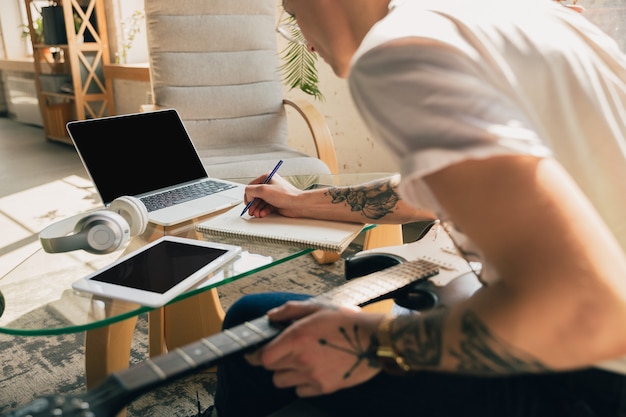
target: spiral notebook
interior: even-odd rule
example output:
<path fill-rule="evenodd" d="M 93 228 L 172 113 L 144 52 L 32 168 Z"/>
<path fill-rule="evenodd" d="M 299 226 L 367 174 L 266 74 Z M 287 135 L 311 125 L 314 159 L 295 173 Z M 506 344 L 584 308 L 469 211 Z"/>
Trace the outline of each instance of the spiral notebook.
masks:
<path fill-rule="evenodd" d="M 290 218 L 275 214 L 262 218 L 256 218 L 245 215 L 240 216 L 245 204 L 240 205 L 222 214 L 198 224 L 196 228 L 209 240 L 212 236 L 231 236 L 259 241 L 272 242 L 284 242 L 298 246 L 307 247 L 331 252 L 342 253 L 366 226 L 365 224 L 300 218 Z"/>

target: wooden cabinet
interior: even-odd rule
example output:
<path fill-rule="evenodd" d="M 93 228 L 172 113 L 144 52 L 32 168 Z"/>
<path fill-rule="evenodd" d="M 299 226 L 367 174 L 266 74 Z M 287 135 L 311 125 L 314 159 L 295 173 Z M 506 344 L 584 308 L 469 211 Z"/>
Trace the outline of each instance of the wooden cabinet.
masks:
<path fill-rule="evenodd" d="M 36 7 L 42 2 L 35 0 L 25 0 L 35 67 L 35 78 L 46 138 L 72 144 L 65 127 L 67 121 L 102 117 L 114 114 L 114 104 L 111 81 L 104 78 L 103 71 L 104 66 L 110 64 L 110 59 L 105 12 L 103 0 L 67 0 L 57 1 L 57 6 Z"/>

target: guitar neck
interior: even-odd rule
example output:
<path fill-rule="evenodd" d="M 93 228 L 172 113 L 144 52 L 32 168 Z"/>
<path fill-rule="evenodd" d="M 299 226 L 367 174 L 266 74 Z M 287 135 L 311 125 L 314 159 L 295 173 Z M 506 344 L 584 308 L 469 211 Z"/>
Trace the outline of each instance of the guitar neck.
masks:
<path fill-rule="evenodd" d="M 203 368 L 214 366 L 220 360 L 233 354 L 257 347 L 278 335 L 286 327 L 278 323 L 270 322 L 267 317 L 263 316 L 187 345 L 155 358 L 146 360 L 128 369 L 110 375 L 101 386 L 89 393 L 95 396 L 104 391 L 115 392 L 117 409 L 111 409 L 112 404 L 102 402 L 102 408 L 95 415 L 101 417 L 115 415 L 124 405 L 129 403 L 135 398 L 168 381 L 182 377 Z M 420 260 L 413 262 L 400 264 L 348 282 L 314 298 L 317 301 L 346 305 L 362 305 L 375 299 L 379 299 L 402 289 L 417 281 L 424 280 L 438 273 L 438 266 L 427 261 Z M 92 403 L 92 412 L 96 408 Z"/>

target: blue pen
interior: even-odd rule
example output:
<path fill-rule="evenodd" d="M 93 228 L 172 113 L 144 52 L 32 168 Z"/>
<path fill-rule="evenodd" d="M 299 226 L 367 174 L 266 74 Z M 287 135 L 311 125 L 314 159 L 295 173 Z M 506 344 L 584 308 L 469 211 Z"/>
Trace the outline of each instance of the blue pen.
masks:
<path fill-rule="evenodd" d="M 274 168 L 266 178 L 263 184 L 267 184 L 278 170 L 282 164 L 284 160 L 280 160 Z M 243 216 L 248 210 L 257 198 L 253 198 L 245 207 L 242 212 L 240 216 Z"/>

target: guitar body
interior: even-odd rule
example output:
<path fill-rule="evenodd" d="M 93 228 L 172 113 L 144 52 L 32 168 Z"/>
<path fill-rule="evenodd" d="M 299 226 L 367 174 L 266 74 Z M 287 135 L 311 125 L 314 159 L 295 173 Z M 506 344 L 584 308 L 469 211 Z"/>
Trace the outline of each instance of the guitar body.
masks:
<path fill-rule="evenodd" d="M 231 355 L 254 349 L 270 340 L 280 333 L 287 324 L 271 322 L 263 316 L 192 343 L 111 374 L 98 386 L 84 393 L 70 396 L 56 395 L 41 397 L 26 406 L 11 413 L 6 417 L 115 417 L 124 407 L 143 394 L 167 383 L 206 368 L 214 366 L 221 360 Z M 374 301 L 397 296 L 400 301 L 408 288 L 409 293 L 432 292 L 437 297 L 432 306 L 439 305 L 469 296 L 478 287 L 476 278 L 467 262 L 459 256 L 448 235 L 439 224 L 434 224 L 421 239 L 414 243 L 362 252 L 355 256 L 353 267 L 361 262 L 360 272 L 366 275 L 348 282 L 314 298 L 318 302 L 362 306 Z M 445 294 L 447 290 L 455 288 L 457 280 L 465 276 L 473 277 L 463 294 L 453 297 Z M 372 264 L 376 256 L 379 260 Z M 386 260 L 380 261 L 382 255 Z M 379 271 L 370 271 L 383 268 Z"/>

